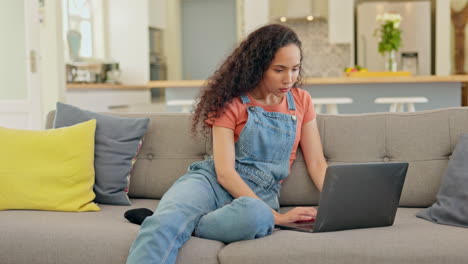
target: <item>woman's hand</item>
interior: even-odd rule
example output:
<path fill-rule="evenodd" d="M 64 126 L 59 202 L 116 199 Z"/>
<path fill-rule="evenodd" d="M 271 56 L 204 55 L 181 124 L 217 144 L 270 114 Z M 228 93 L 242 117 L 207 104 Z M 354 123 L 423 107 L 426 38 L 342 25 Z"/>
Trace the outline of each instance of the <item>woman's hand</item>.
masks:
<path fill-rule="evenodd" d="M 317 211 L 315 208 L 311 207 L 296 207 L 284 214 L 279 214 L 281 213 L 274 212 L 275 224 L 285 224 L 300 221 L 310 221 L 316 218 Z"/>

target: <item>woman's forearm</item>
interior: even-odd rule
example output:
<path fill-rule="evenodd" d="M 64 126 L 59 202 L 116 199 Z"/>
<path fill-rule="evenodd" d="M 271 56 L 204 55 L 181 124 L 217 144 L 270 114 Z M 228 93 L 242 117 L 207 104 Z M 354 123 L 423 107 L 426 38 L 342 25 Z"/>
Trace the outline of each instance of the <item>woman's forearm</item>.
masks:
<path fill-rule="evenodd" d="M 226 189 L 234 198 L 237 198 L 243 196 L 254 197 L 252 198 L 260 199 L 242 179 L 238 173 L 234 171 L 228 175 L 218 176 L 218 181 L 222 187 Z M 281 215 L 273 209 L 271 209 L 276 223 L 279 216 Z"/>
<path fill-rule="evenodd" d="M 324 159 L 323 161 L 314 163 L 314 164 L 309 166 L 308 171 L 310 177 L 317 188 L 320 192 L 322 192 L 325 176 L 327 167 L 329 166 L 327 164 Z"/>
<path fill-rule="evenodd" d="M 235 198 L 241 197 L 242 196 L 246 196 L 255 198 L 260 199 L 252 190 L 242 179 L 238 173 L 234 170 L 229 172 L 225 172 L 222 174 L 218 173 L 217 179 L 221 186 L 225 189 Z"/>

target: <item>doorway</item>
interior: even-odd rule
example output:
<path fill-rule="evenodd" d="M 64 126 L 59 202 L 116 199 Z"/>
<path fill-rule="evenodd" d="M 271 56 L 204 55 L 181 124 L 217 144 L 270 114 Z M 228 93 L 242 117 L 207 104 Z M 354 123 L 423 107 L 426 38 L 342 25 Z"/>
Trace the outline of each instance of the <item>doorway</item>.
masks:
<path fill-rule="evenodd" d="M 26 129 L 40 129 L 42 127 L 42 122 L 40 93 L 39 64 L 38 58 L 39 44 L 39 7 L 40 1 L 20 0 L 7 0 L 5 1 L 0 1 L 0 31 L 3 39 L 0 43 L 0 78 L 2 81 L 0 88 L 0 126 L 11 128 Z"/>

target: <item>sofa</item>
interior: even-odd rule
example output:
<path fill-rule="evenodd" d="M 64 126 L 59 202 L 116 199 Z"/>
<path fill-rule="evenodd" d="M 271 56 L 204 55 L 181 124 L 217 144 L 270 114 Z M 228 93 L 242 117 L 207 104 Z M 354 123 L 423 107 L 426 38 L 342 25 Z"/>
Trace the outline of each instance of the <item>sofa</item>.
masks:
<path fill-rule="evenodd" d="M 460 134 L 468 132 L 468 108 L 457 107 L 410 113 L 378 113 L 343 115 L 319 115 L 317 119 L 326 160 L 329 164 L 406 161 L 410 163 L 394 225 L 389 227 L 362 229 L 323 233 L 306 233 L 276 229 L 273 234 L 263 238 L 229 244 L 193 237 L 180 249 L 177 264 L 194 263 L 215 264 L 290 263 L 468 263 L 468 229 L 433 223 L 416 217 L 416 213 L 433 204 L 450 157 Z M 190 163 L 203 159 L 212 152 L 210 139 L 194 138 L 189 133 L 190 115 L 181 113 L 119 113 L 120 116 L 135 117 L 150 116 L 150 124 L 132 174 L 129 193 L 132 206 L 122 206 L 99 204 L 101 212 L 66 212 L 19 210 L 0 211 L 0 264 L 101 263 L 125 263 L 131 245 L 139 230 L 139 226 L 129 222 L 123 217 L 125 210 L 144 207 L 155 210 L 159 200 L 176 179 L 185 173 Z M 283 184 L 280 196 L 281 210 L 287 210 L 294 206 L 317 206 L 319 199 L 319 194 L 307 174 L 300 148 L 290 175 Z M 51 129 L 54 116 L 53 111 L 48 115 L 46 127 Z"/>

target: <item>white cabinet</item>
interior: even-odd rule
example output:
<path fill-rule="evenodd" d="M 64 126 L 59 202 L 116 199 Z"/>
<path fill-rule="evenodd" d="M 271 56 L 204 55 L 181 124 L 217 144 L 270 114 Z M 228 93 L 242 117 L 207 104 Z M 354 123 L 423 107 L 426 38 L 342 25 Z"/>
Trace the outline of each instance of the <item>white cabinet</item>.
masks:
<path fill-rule="evenodd" d="M 89 89 L 68 89 L 66 93 L 66 103 L 91 111 L 100 112 L 108 112 L 110 111 L 109 107 L 113 107 L 130 105 L 141 104 L 151 104 L 151 93 L 149 89 L 101 89 L 91 88 Z"/>
<path fill-rule="evenodd" d="M 333 44 L 354 44 L 354 0 L 328 0 L 329 7 L 328 8 L 329 42 Z"/>

